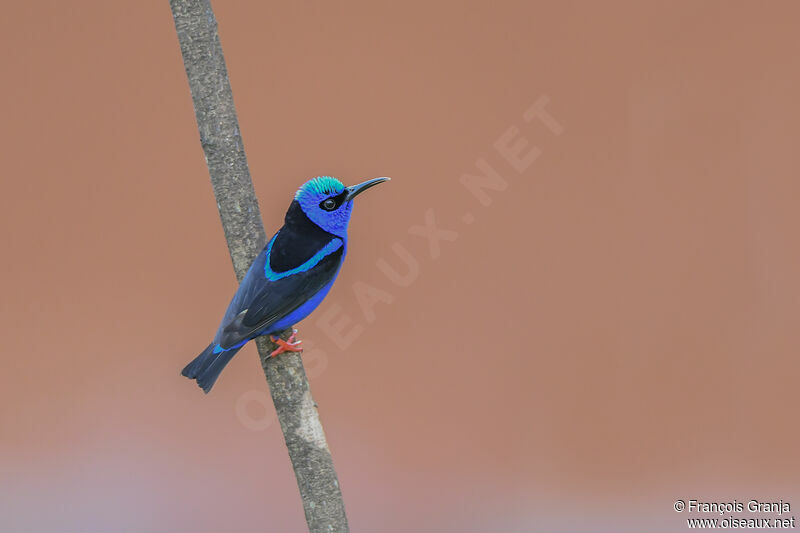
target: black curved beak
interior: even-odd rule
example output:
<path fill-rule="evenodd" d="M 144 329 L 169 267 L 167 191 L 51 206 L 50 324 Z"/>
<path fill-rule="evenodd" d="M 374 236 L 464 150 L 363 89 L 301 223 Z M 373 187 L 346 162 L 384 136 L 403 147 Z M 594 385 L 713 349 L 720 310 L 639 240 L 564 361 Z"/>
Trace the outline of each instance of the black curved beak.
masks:
<path fill-rule="evenodd" d="M 362 183 L 347 188 L 347 194 L 344 201 L 349 201 L 356 197 L 357 195 L 374 186 L 380 183 L 391 180 L 389 177 L 381 177 L 369 180 Z"/>

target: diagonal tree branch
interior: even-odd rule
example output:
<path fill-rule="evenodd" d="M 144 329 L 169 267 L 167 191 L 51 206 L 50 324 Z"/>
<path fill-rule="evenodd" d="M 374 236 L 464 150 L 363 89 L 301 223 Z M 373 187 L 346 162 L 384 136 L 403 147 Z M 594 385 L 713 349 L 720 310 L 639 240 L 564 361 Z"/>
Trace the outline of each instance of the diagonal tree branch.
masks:
<path fill-rule="evenodd" d="M 170 0 L 174 20 L 194 105 L 202 146 L 204 150 L 221 219 L 237 279 L 241 280 L 266 240 L 258 205 L 248 168 L 215 19 L 209 0 Z M 300 355 L 295 353 L 286 353 L 271 359 L 268 354 L 276 347 L 264 337 L 257 340 L 260 357 L 296 476 L 310 532 L 344 532 L 349 531 L 337 476 Z M 289 330 L 280 336 L 287 339 Z"/>

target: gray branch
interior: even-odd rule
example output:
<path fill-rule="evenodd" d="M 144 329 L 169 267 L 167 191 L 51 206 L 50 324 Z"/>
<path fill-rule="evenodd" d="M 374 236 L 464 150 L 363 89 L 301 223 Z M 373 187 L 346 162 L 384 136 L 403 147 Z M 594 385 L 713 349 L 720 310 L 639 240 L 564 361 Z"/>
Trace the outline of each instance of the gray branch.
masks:
<path fill-rule="evenodd" d="M 209 0 L 169 0 L 193 100 L 202 146 L 204 150 L 221 219 L 237 279 L 241 281 L 250 265 L 265 243 L 266 238 L 245 155 L 226 67 L 217 30 L 217 24 Z M 310 532 L 344 532 L 349 531 L 337 475 L 299 353 L 286 353 L 272 359 L 268 355 L 276 347 L 267 337 L 256 340 L 260 357 L 296 476 Z M 285 339 L 291 331 L 285 331 L 280 336 Z"/>

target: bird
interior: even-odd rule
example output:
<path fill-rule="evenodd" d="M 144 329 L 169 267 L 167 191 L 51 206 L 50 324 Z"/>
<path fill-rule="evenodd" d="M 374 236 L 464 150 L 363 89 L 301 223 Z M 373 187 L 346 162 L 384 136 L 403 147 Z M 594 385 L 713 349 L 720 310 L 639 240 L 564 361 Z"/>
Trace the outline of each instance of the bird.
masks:
<path fill-rule="evenodd" d="M 348 241 L 347 232 L 355 197 L 390 178 L 381 176 L 347 188 L 340 180 L 331 176 L 319 176 L 309 180 L 298 189 L 285 215 L 284 223 L 255 258 L 229 304 L 212 342 L 182 370 L 181 375 L 196 381 L 198 386 L 206 393 L 210 391 L 225 366 L 246 343 L 259 336 L 268 335 L 279 347 L 270 354 L 273 358 L 281 353 L 302 351 L 301 340 L 296 340 L 297 330 L 293 327 L 316 309 L 329 292 L 345 259 Z M 292 327 L 292 335 L 286 341 L 273 335 Z"/>

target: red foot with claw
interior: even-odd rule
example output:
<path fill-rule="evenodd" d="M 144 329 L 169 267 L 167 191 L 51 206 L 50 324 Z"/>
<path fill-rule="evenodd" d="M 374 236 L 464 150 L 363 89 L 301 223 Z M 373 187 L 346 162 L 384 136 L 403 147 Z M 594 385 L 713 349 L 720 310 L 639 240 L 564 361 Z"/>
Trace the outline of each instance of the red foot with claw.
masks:
<path fill-rule="evenodd" d="M 277 344 L 279 347 L 270 354 L 271 358 L 285 352 L 299 352 L 303 350 L 301 346 L 302 342 L 301 340 L 294 341 L 297 334 L 297 330 L 293 329 L 292 335 L 285 341 L 282 339 L 270 336 L 271 341 Z"/>

